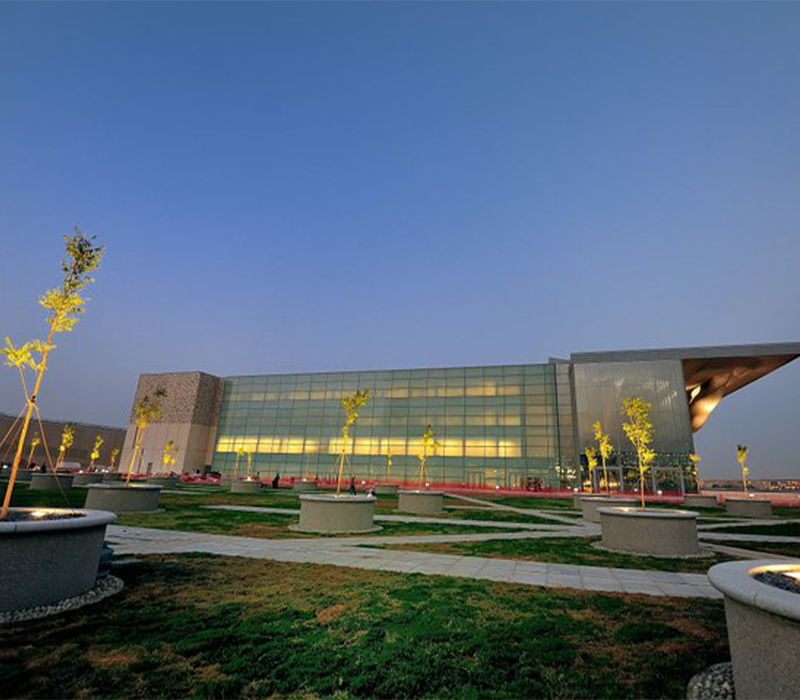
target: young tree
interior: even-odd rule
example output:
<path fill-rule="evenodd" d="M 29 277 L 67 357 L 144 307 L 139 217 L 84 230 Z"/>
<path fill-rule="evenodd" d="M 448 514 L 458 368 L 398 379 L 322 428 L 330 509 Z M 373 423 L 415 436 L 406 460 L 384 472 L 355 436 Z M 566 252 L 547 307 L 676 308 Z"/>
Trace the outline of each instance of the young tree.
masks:
<path fill-rule="evenodd" d="M 742 445 L 737 445 L 737 458 L 742 470 L 743 486 L 745 494 L 748 490 L 748 476 L 749 470 L 746 466 L 749 450 L 748 446 Z"/>
<path fill-rule="evenodd" d="M 368 401 L 371 395 L 370 389 L 356 391 L 353 395 L 342 398 L 340 402 L 346 413 L 346 419 L 341 432 L 342 438 L 342 442 L 337 479 L 337 494 L 339 494 L 341 489 L 341 482 L 343 474 L 346 457 L 352 439 L 350 435 L 350 430 L 359 416 L 358 410 Z"/>
<path fill-rule="evenodd" d="M 179 451 L 179 447 L 173 440 L 169 440 L 165 444 L 162 455 L 162 464 L 167 470 L 171 472 L 177 460 L 177 455 Z"/>
<path fill-rule="evenodd" d="M 594 471 L 598 465 L 597 454 L 596 450 L 591 446 L 586 446 L 585 451 L 584 450 L 587 459 L 590 481 L 590 491 L 594 492 Z"/>
<path fill-rule="evenodd" d="M 92 451 L 90 455 L 90 468 L 94 468 L 95 461 L 100 457 L 100 448 L 104 441 L 101 435 L 97 434 L 95 440 Z"/>
<path fill-rule="evenodd" d="M 57 461 L 53 472 L 57 472 L 59 467 L 63 460 L 66 452 L 74 444 L 74 428 L 70 425 L 65 425 L 63 429 Z"/>
<path fill-rule="evenodd" d="M 649 447 L 652 440 L 652 425 L 649 421 L 650 404 L 640 397 L 623 398 L 623 415 L 628 418 L 629 422 L 624 422 L 622 426 L 626 436 L 633 446 L 637 455 L 642 509 L 645 509 L 645 473 L 655 456 L 655 452 Z"/>
<path fill-rule="evenodd" d="M 240 458 L 246 456 L 246 451 L 244 446 L 240 445 L 236 447 L 235 452 L 236 457 L 235 461 L 234 478 L 238 479 L 239 475 L 239 466 Z"/>
<path fill-rule="evenodd" d="M 161 418 L 162 414 L 162 407 L 161 402 L 166 396 L 166 390 L 162 388 L 157 388 L 152 396 L 146 394 L 134 408 L 134 421 L 136 428 L 134 444 L 128 469 L 125 484 L 129 485 L 135 461 L 137 456 L 140 452 L 143 439 L 147 429 L 150 423 Z"/>
<path fill-rule="evenodd" d="M 246 449 L 247 463 L 247 478 L 249 479 L 251 476 L 251 463 L 253 451 L 253 447 L 251 446 Z"/>
<path fill-rule="evenodd" d="M 691 472 L 695 482 L 698 486 L 698 492 L 699 490 L 699 482 L 698 469 L 701 458 L 698 454 L 694 453 L 689 453 L 690 466 Z"/>
<path fill-rule="evenodd" d="M 35 451 L 36 447 L 40 444 L 40 438 L 38 432 L 35 432 L 30 445 L 30 449 L 26 463 L 29 469 L 30 468 Z"/>
<path fill-rule="evenodd" d="M 41 421 L 37 402 L 50 354 L 54 348 L 53 341 L 55 334 L 71 332 L 80 317 L 85 311 L 85 300 L 82 294 L 85 287 L 94 280 L 92 273 L 98 268 L 105 248 L 94 244 L 95 237 L 87 237 L 76 227 L 73 236 L 64 236 L 66 257 L 62 262 L 63 280 L 61 286 L 44 291 L 39 303 L 47 312 L 48 331 L 46 340 L 32 340 L 18 347 L 13 345 L 10 338 L 6 338 L 6 347 L 0 350 L 6 357 L 6 365 L 18 368 L 26 403 L 23 422 L 9 480 L 0 514 L 0 520 L 5 519 L 9 505 L 30 422 L 35 411 L 37 420 Z M 34 378 L 32 388 L 29 392 L 26 371 L 32 371 Z"/>
<path fill-rule="evenodd" d="M 423 486 L 424 478 L 427 467 L 427 461 L 429 457 L 437 454 L 440 446 L 434 436 L 434 431 L 430 423 L 428 424 L 425 431 L 422 436 L 422 449 L 418 456 L 420 461 L 419 478 L 419 490 L 422 490 Z"/>
<path fill-rule="evenodd" d="M 386 460 L 386 478 L 389 479 L 391 474 L 392 460 L 392 456 L 391 449 L 387 449 Z"/>
<path fill-rule="evenodd" d="M 606 491 L 610 493 L 610 486 L 608 478 L 607 461 L 613 453 L 613 446 L 608 435 L 603 433 L 601 423 L 598 421 L 593 424 L 594 434 L 597 441 L 602 463 L 603 474 L 606 488 Z"/>
<path fill-rule="evenodd" d="M 109 462 L 109 466 L 111 470 L 113 470 L 115 463 L 120 451 L 118 447 L 114 447 L 110 453 Z"/>

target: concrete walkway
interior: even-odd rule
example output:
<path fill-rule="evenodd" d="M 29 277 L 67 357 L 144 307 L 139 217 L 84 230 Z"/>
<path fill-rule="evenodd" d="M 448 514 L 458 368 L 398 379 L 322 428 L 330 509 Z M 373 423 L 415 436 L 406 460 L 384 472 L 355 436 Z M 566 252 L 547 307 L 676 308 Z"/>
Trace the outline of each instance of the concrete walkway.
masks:
<path fill-rule="evenodd" d="M 532 530 L 563 531 L 565 526 L 546 523 L 538 523 L 485 520 L 471 520 L 448 518 L 439 518 L 431 516 L 394 515 L 384 514 L 374 514 L 375 521 L 426 524 L 489 527 L 516 531 L 521 530 Z M 209 509 L 245 512 L 259 512 L 299 516 L 299 509 L 282 508 L 262 506 L 230 505 L 207 505 L 201 507 Z M 574 520 L 569 523 L 576 536 L 584 536 L 593 532 L 582 520 Z"/>
<path fill-rule="evenodd" d="M 541 562 L 428 553 L 399 550 L 376 549 L 353 546 L 357 540 L 368 540 L 369 544 L 377 545 L 380 540 L 391 540 L 393 544 L 406 543 L 448 541 L 458 537 L 462 541 L 471 535 L 377 538 L 320 538 L 273 540 L 118 526 L 108 526 L 108 537 L 117 554 L 159 554 L 195 552 L 292 562 L 321 564 L 395 572 L 451 576 L 520 584 L 594 591 L 631 593 L 661 596 L 720 598 L 719 594 L 711 587 L 705 575 L 545 563 Z M 504 538 L 529 537 L 537 534 L 523 532 L 503 534 Z"/>

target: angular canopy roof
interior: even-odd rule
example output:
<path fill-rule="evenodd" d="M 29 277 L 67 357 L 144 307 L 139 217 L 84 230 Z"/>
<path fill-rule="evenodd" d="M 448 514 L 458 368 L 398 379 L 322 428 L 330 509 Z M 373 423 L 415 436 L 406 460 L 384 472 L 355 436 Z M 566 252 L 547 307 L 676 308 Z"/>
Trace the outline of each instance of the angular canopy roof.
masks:
<path fill-rule="evenodd" d="M 717 346 L 672 349 L 576 353 L 571 354 L 571 361 L 576 363 L 589 362 L 612 362 L 668 360 L 679 360 L 682 364 L 692 427 L 694 432 L 700 429 L 721 399 L 799 357 L 800 353 L 800 343 L 773 343 L 754 345 Z"/>

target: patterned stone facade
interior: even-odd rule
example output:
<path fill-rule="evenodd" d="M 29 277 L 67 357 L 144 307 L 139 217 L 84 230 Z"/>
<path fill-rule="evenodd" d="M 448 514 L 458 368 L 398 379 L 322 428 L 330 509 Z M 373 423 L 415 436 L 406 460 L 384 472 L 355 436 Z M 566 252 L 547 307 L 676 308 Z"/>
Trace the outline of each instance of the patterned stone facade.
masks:
<path fill-rule="evenodd" d="M 153 474 L 168 471 L 162 462 L 163 449 L 167 441 L 172 440 L 178 445 L 177 461 L 172 470 L 178 473 L 202 472 L 205 465 L 210 464 L 216 430 L 216 420 L 222 399 L 224 380 L 201 372 L 183 372 L 163 374 L 146 374 L 140 376 L 132 407 L 122 456 L 121 467 L 127 469 L 131 461 L 137 428 L 133 422 L 134 407 L 146 396 L 151 395 L 160 388 L 166 390 L 166 396 L 162 401 L 162 415 L 160 419 L 151 423 L 146 430 L 142 443 L 142 452 L 134 460 L 133 471 Z"/>
<path fill-rule="evenodd" d="M 110 454 L 114 447 L 122 449 L 126 431 L 122 428 L 55 420 L 43 420 L 44 435 L 52 460 L 56 459 L 64 426 L 68 424 L 74 427 L 74 445 L 65 453 L 64 463 L 80 463 L 82 467 L 88 466 L 91 460 L 90 456 L 96 435 L 100 435 L 104 441 L 100 449 L 100 458 L 95 462 L 96 466 L 108 466 Z M 11 432 L 0 453 L 0 461 L 11 462 L 14 456 L 14 451 L 17 441 L 12 439 L 17 434 L 16 430 L 11 430 L 17 417 L 9 414 L 0 413 L 0 438 Z M 29 428 L 22 460 L 26 461 L 30 453 L 31 440 L 35 433 L 41 433 L 40 426 L 32 422 Z M 47 459 L 43 442 L 35 450 L 31 459 L 38 466 L 45 462 L 52 466 L 51 462 Z"/>

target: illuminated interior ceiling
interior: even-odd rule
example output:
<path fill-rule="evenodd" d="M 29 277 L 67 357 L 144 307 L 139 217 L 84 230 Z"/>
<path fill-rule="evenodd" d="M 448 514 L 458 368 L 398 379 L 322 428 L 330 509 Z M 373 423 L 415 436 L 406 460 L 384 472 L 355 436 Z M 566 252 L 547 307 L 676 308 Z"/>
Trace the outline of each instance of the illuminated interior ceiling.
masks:
<path fill-rule="evenodd" d="M 739 389 L 764 376 L 797 358 L 800 354 L 795 353 L 754 355 L 691 358 L 683 358 L 682 362 L 689 407 L 692 431 L 696 432 L 703 426 L 711 413 L 721 400 Z"/>

